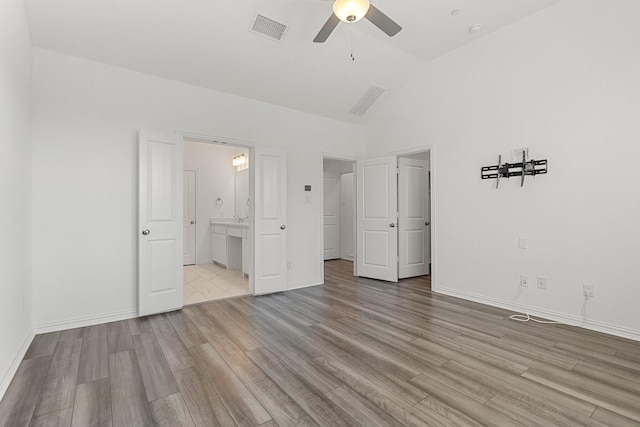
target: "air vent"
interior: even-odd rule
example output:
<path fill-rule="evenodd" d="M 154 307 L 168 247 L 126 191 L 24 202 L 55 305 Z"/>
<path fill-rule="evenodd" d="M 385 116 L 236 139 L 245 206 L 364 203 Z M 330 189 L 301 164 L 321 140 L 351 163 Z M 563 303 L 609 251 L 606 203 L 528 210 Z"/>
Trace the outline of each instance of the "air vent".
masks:
<path fill-rule="evenodd" d="M 369 87 L 369 88 L 356 104 L 352 107 L 349 113 L 354 115 L 363 116 L 368 110 L 375 102 L 385 91 L 385 89 L 373 85 Z"/>
<path fill-rule="evenodd" d="M 249 30 L 254 33 L 268 38 L 272 40 L 280 42 L 284 36 L 288 27 L 288 26 L 262 14 L 257 11 L 251 23 Z"/>

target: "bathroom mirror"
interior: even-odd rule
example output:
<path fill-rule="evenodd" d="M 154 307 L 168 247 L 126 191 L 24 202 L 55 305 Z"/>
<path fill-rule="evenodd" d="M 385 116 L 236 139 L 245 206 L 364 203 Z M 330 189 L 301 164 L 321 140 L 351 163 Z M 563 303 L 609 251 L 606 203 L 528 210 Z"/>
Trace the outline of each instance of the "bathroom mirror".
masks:
<path fill-rule="evenodd" d="M 249 168 L 235 172 L 235 214 L 241 218 L 249 218 Z"/>

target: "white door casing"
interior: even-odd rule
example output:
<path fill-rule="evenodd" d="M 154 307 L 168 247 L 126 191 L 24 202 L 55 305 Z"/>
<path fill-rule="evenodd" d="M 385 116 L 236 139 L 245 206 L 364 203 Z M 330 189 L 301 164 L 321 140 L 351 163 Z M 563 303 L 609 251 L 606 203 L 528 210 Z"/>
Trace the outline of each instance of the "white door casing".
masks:
<path fill-rule="evenodd" d="M 340 238 L 341 232 L 340 209 L 340 176 L 336 174 L 325 173 L 323 179 L 323 230 L 324 252 L 324 260 L 339 259 L 341 256 L 340 246 L 341 242 Z"/>
<path fill-rule="evenodd" d="M 357 191 L 357 199 L 357 233 L 356 251 L 357 255 L 357 276 L 366 277 L 394 282 L 398 282 L 398 254 L 397 247 L 398 243 L 397 212 L 397 185 L 396 156 L 389 156 L 380 158 L 357 160 Z"/>
<path fill-rule="evenodd" d="M 196 264 L 196 193 L 197 195 L 196 171 L 192 170 L 184 170 L 183 173 L 183 265 L 192 265 Z"/>
<path fill-rule="evenodd" d="M 428 196 L 428 179 L 429 161 L 400 157 L 398 161 L 398 203 L 399 225 L 399 279 L 424 275 L 428 273 L 428 251 L 429 247 L 428 232 L 429 213 Z"/>
<path fill-rule="evenodd" d="M 254 152 L 254 255 L 254 294 L 258 295 L 282 291 L 287 289 L 287 230 L 286 172 L 286 152 L 282 149 L 255 147 Z"/>
<path fill-rule="evenodd" d="M 183 140 L 181 136 L 160 134 L 141 131 L 139 137 L 139 218 L 138 231 L 139 316 L 179 309 L 183 306 L 182 241 L 182 218 Z"/>
<path fill-rule="evenodd" d="M 426 217 L 427 223 L 425 236 L 426 242 L 425 260 L 428 270 L 431 263 L 431 233 L 432 229 L 431 212 L 432 197 L 431 190 L 431 175 L 430 164 L 427 173 L 427 187 L 426 210 Z"/>

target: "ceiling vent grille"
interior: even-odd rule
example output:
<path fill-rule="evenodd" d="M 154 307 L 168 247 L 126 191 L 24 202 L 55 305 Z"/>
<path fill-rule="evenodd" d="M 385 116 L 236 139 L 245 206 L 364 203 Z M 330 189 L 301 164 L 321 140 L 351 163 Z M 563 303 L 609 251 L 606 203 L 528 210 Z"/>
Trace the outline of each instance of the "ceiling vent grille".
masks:
<path fill-rule="evenodd" d="M 250 26 L 249 31 L 268 38 L 272 40 L 280 42 L 284 36 L 288 27 L 287 25 L 277 21 L 258 12 L 256 12 Z"/>
<path fill-rule="evenodd" d="M 375 102 L 385 91 L 385 89 L 372 85 L 369 88 L 359 100 L 351 109 L 349 113 L 353 115 L 363 116 L 368 110 Z"/>

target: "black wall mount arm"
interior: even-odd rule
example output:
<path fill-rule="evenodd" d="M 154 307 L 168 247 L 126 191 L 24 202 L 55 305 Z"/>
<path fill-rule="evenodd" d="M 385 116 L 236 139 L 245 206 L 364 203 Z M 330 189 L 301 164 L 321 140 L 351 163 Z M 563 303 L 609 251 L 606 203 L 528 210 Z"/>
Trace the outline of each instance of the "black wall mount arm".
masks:
<path fill-rule="evenodd" d="M 483 180 L 488 179 L 496 179 L 496 187 L 497 189 L 501 178 L 508 178 L 516 176 L 521 176 L 521 187 L 524 186 L 525 177 L 548 173 L 548 160 L 535 160 L 533 159 L 526 161 L 524 152 L 522 162 L 514 163 L 502 163 L 500 154 L 497 165 L 481 167 L 481 177 Z"/>

